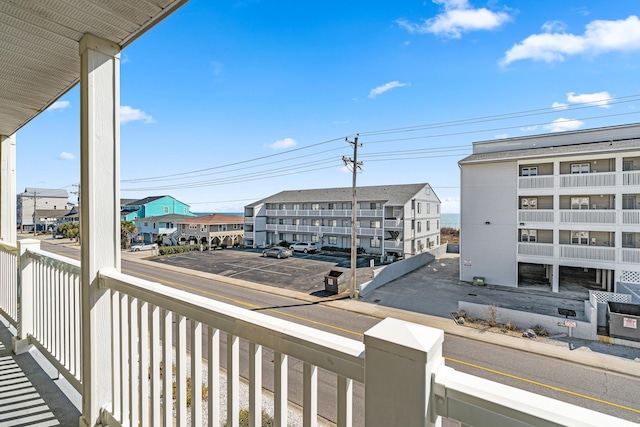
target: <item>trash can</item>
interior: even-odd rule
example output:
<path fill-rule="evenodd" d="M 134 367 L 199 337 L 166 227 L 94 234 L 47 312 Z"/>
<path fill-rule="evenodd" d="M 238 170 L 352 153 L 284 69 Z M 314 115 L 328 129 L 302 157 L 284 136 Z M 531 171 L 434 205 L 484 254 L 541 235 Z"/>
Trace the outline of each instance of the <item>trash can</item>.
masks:
<path fill-rule="evenodd" d="M 346 290 L 346 286 L 345 282 L 346 278 L 343 271 L 335 270 L 331 270 L 325 277 L 325 291 L 330 293 L 337 294 L 342 292 Z"/>
<path fill-rule="evenodd" d="M 639 341 L 640 341 L 640 305 L 636 304 L 608 302 L 609 330 L 609 336 Z"/>
<path fill-rule="evenodd" d="M 485 286 L 485 284 L 484 277 L 473 277 L 473 285 L 478 286 Z"/>

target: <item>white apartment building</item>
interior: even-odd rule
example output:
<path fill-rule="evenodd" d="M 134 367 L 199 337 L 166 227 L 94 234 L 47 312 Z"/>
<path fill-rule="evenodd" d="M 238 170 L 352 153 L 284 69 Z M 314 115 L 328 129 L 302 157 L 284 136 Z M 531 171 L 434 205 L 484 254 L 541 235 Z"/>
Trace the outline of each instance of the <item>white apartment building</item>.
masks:
<path fill-rule="evenodd" d="M 34 218 L 34 211 L 66 210 L 67 211 L 73 207 L 73 203 L 68 202 L 69 196 L 67 191 L 63 189 L 31 188 L 26 188 L 24 192 L 17 194 L 17 225 L 20 230 L 33 230 Z"/>
<path fill-rule="evenodd" d="M 319 189 L 284 191 L 245 206 L 245 247 L 260 247 L 277 244 L 282 241 L 293 242 L 317 242 L 323 247 L 351 248 L 352 188 L 347 187 Z M 407 257 L 440 245 L 440 201 L 428 183 L 415 184 L 357 187 L 357 246 L 369 253 L 401 257 Z"/>
<path fill-rule="evenodd" d="M 558 292 L 572 271 L 587 272 L 593 282 L 611 291 L 617 282 L 640 283 L 640 124 L 636 124 L 571 132 L 479 142 L 473 143 L 473 154 L 460 161 L 461 179 L 461 227 L 460 280 L 472 281 L 474 277 L 483 277 L 486 284 L 519 286 L 519 270 L 536 267 L 553 292 Z"/>

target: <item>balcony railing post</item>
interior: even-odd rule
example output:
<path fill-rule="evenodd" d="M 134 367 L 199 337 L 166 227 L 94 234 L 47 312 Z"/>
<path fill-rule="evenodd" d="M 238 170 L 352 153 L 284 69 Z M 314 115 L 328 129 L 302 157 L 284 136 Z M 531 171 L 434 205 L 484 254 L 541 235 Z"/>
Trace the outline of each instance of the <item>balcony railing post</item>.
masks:
<path fill-rule="evenodd" d="M 18 279 L 17 283 L 18 299 L 18 320 L 17 336 L 12 338 L 12 349 L 15 354 L 20 354 L 29 350 L 28 335 L 33 334 L 33 317 L 34 311 L 33 306 L 34 302 L 33 293 L 34 282 L 32 262 L 28 255 L 27 250 L 40 250 L 40 241 L 33 239 L 25 239 L 17 242 L 18 248 Z"/>
<path fill-rule="evenodd" d="M 443 364 L 442 349 L 444 333 L 440 330 L 395 319 L 387 318 L 364 333 L 365 355 L 365 423 L 367 427 L 400 426 L 433 426 L 436 418 L 432 401 L 432 372 Z"/>
<path fill-rule="evenodd" d="M 8 136 L 0 135 L 0 239 L 6 243 L 15 244 L 17 239 L 16 230 L 16 150 L 16 135 Z"/>

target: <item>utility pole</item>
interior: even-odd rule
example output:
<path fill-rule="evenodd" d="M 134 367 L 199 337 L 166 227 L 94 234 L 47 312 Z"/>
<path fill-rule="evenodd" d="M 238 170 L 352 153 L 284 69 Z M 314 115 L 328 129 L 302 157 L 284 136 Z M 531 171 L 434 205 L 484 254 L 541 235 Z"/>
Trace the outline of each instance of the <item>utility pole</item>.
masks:
<path fill-rule="evenodd" d="M 346 142 L 353 146 L 354 152 L 353 159 L 343 156 L 342 159 L 347 167 L 351 166 L 352 172 L 352 208 L 351 231 L 351 275 L 350 298 L 356 298 L 356 273 L 357 253 L 356 234 L 357 212 L 356 181 L 357 171 L 361 169 L 362 163 L 357 161 L 357 151 L 358 147 L 363 145 L 358 143 L 358 135 L 356 135 L 353 142 L 345 138 Z"/>

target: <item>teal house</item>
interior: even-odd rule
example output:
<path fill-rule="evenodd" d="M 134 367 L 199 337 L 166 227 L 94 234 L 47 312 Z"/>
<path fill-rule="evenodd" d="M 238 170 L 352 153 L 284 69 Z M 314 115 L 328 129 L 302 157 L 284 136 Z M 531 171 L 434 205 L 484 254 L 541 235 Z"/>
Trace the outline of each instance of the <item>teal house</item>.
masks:
<path fill-rule="evenodd" d="M 136 200 L 121 200 L 121 220 L 134 221 L 135 219 L 151 217 L 171 214 L 175 214 L 191 216 L 196 216 L 190 210 L 190 206 L 170 196 L 154 196 Z"/>

